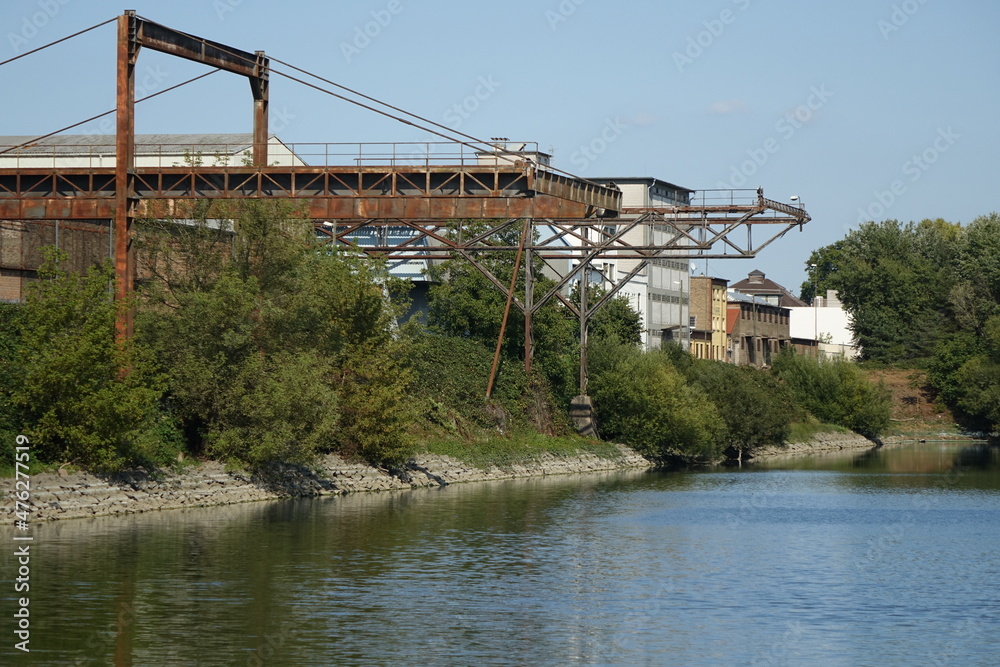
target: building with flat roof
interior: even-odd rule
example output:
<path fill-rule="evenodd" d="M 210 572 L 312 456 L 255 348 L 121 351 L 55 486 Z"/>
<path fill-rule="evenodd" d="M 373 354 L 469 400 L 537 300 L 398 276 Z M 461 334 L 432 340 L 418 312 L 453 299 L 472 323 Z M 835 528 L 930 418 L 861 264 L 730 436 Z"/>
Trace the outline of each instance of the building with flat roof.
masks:
<path fill-rule="evenodd" d="M 690 265 L 686 258 L 670 258 L 671 251 L 665 251 L 662 256 L 649 260 L 647 265 L 620 290 L 635 310 L 643 317 L 643 344 L 646 349 L 658 348 L 665 342 L 672 341 L 689 350 L 691 337 L 690 320 Z M 638 217 L 641 209 L 662 208 L 689 204 L 693 191 L 666 181 L 651 177 L 600 177 L 588 179 L 607 186 L 616 185 L 622 192 L 623 217 Z M 674 238 L 666 226 L 661 227 L 642 225 L 626 233 L 624 240 L 633 245 L 665 245 Z M 623 258 L 617 259 L 604 259 L 603 265 L 595 267 L 603 275 L 607 285 L 613 285 L 627 276 L 641 260 Z M 596 240 L 596 230 L 587 230 Z"/>
<path fill-rule="evenodd" d="M 851 330 L 850 314 L 843 307 L 835 290 L 828 290 L 826 296 L 815 296 L 812 305 L 791 308 L 791 334 L 794 340 L 814 340 L 814 348 L 810 353 L 821 358 L 841 358 L 851 360 L 856 358 L 859 353 L 857 343 Z"/>
<path fill-rule="evenodd" d="M 690 281 L 690 302 L 691 354 L 697 358 L 724 361 L 729 361 L 727 330 L 727 287 L 728 283 L 727 279 L 704 276 L 691 276 Z"/>

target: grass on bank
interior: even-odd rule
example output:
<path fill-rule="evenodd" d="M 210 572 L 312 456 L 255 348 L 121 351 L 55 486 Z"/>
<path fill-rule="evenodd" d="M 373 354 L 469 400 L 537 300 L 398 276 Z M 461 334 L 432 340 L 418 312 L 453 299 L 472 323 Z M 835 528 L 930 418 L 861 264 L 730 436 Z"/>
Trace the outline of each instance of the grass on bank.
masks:
<path fill-rule="evenodd" d="M 592 454 L 604 459 L 613 460 L 621 458 L 622 454 L 616 445 L 575 435 L 557 436 L 548 436 L 525 430 L 508 435 L 494 434 L 482 434 L 471 440 L 461 440 L 457 438 L 435 438 L 427 440 L 424 449 L 431 454 L 449 456 L 469 465 L 482 469 L 497 467 L 503 469 L 538 461 L 546 453 L 558 456 L 574 456 L 581 452 Z"/>
<path fill-rule="evenodd" d="M 813 419 L 805 422 L 793 422 L 790 426 L 790 431 L 786 443 L 802 443 L 810 441 L 815 437 L 821 434 L 833 433 L 851 435 L 857 435 L 852 431 L 844 427 L 838 425 L 820 422 Z"/>

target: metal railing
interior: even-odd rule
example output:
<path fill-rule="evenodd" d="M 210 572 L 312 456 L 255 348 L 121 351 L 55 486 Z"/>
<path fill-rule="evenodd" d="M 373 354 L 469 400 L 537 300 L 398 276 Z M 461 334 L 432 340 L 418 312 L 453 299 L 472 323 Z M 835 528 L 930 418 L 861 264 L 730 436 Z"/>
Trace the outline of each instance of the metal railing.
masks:
<path fill-rule="evenodd" d="M 276 166 L 509 166 L 520 160 L 543 161 L 547 159 L 539 153 L 537 142 L 507 142 L 478 149 L 454 142 L 286 143 L 271 141 L 268 146 L 268 165 Z M 115 165 L 115 143 L 110 138 L 107 142 L 86 144 L 53 144 L 42 142 L 21 147 L 0 145 L 0 168 L 107 168 Z M 135 167 L 250 166 L 254 147 L 243 142 L 206 144 L 136 143 Z"/>

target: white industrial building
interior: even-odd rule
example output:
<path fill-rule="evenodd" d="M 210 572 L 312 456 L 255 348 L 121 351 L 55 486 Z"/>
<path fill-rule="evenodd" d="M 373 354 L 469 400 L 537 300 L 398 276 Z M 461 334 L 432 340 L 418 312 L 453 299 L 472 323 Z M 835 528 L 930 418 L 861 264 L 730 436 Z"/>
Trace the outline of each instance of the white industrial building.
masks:
<path fill-rule="evenodd" d="M 646 267 L 626 284 L 620 292 L 643 318 L 643 344 L 646 349 L 659 348 L 664 342 L 673 341 L 688 349 L 690 342 L 690 265 L 688 259 L 674 259 L 664 256 L 649 261 Z M 606 185 L 615 184 L 622 192 L 622 207 L 626 209 L 658 208 L 689 204 L 692 191 L 654 177 L 629 177 L 625 178 L 594 178 L 588 179 Z M 674 237 L 665 227 L 642 225 L 626 233 L 624 240 L 631 245 L 664 245 Z M 631 259 L 605 260 L 599 268 L 607 286 L 617 283 L 631 272 L 640 260 Z"/>
<path fill-rule="evenodd" d="M 850 328 L 850 316 L 839 301 L 836 290 L 828 290 L 825 297 L 815 296 L 811 306 L 790 308 L 790 334 L 793 339 L 804 339 L 818 341 L 819 355 L 823 358 L 839 357 L 852 360 L 858 356 L 858 347 Z"/>
<path fill-rule="evenodd" d="M 241 166 L 252 158 L 253 137 L 252 133 L 217 134 L 135 134 L 135 168 L 187 166 Z M 18 147 L 0 154 L 0 168 L 101 168 L 114 167 L 116 147 L 114 135 L 57 135 L 35 141 L 29 136 L 0 136 L 0 150 Z M 274 166 L 301 166 L 306 163 L 273 134 L 268 141 L 268 164 Z"/>

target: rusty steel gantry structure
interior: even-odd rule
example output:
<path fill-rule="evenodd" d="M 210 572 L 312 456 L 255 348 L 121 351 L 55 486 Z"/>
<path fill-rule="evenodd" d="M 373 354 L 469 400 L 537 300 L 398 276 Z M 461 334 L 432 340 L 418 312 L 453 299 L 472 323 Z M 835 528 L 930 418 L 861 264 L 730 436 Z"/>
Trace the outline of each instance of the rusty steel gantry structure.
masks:
<path fill-rule="evenodd" d="M 117 18 L 117 87 L 115 154 L 114 167 L 0 167 L 0 221 L 38 221 L 106 220 L 113 226 L 116 297 L 125 298 L 133 289 L 136 269 L 132 244 L 134 219 L 184 211 L 195 200 L 277 198 L 304 202 L 304 208 L 330 243 L 351 245 L 351 235 L 363 228 L 404 227 L 412 231 L 406 240 L 392 244 L 382 241 L 361 250 L 391 260 L 465 258 L 474 264 L 525 316 L 525 364 L 530 368 L 533 351 L 531 316 L 553 298 L 559 299 L 581 320 L 581 394 L 586 394 L 586 334 L 589 317 L 649 262 L 658 258 L 718 258 L 751 257 L 790 230 L 811 220 L 805 209 L 764 198 L 762 191 L 705 193 L 685 205 L 637 209 L 623 208 L 620 189 L 567 174 L 490 143 L 450 138 L 460 145 L 495 153 L 498 158 L 474 164 L 400 163 L 377 164 L 268 166 L 268 82 L 273 70 L 263 51 L 247 52 L 163 26 L 127 11 Z M 183 165 L 135 167 L 135 64 L 143 46 L 244 76 L 249 80 L 253 102 L 253 157 L 247 165 Z M 580 305 L 570 302 L 563 289 L 593 263 L 601 259 L 638 260 L 627 277 L 619 281 L 594 305 L 588 305 L 584 280 Z M 517 251 L 526 287 L 523 301 L 479 260 L 485 253 Z M 535 295 L 531 258 L 576 260 L 547 294 Z M 519 245 L 497 245 L 496 234 L 521 227 Z M 477 233 L 462 233 L 464 220 L 479 221 Z M 131 317 L 119 323 L 119 336 L 131 335 Z M 634 233 L 644 228 L 658 230 L 659 242 L 649 242 L 653 235 Z"/>

